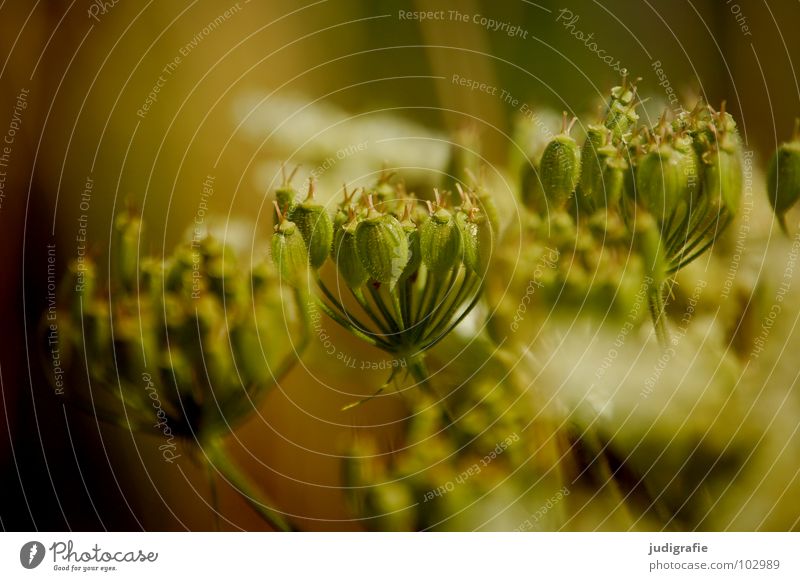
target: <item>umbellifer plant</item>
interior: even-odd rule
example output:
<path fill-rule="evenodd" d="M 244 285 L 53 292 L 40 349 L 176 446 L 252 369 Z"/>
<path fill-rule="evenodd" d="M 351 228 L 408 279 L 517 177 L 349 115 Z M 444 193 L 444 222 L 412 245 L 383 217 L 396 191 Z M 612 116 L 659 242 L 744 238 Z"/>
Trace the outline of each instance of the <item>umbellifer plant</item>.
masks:
<path fill-rule="evenodd" d="M 581 148 L 569 134 L 576 120 L 569 123 L 565 112 L 562 132 L 548 142 L 540 158 L 531 160 L 522 179 L 521 199 L 533 212 L 550 216 L 559 212 L 569 213 L 580 227 L 582 222 L 600 220 L 612 215 L 623 218 L 645 263 L 651 282 L 648 298 L 653 321 L 660 341 L 665 345 L 668 337 L 665 315 L 665 300 L 676 273 L 709 250 L 737 213 L 742 189 L 742 146 L 735 122 L 723 105 L 719 111 L 700 101 L 692 111 L 683 111 L 670 122 L 666 111 L 654 127 L 638 127 L 636 87 L 624 83 L 612 89 L 604 120 L 586 127 L 586 140 Z"/>
<path fill-rule="evenodd" d="M 332 218 L 323 206 L 315 202 L 313 180 L 309 184 L 308 196 L 302 202 L 287 180 L 276 192 L 275 209 L 276 223 L 272 243 L 272 254 L 283 280 L 307 292 L 321 309 L 337 323 L 364 341 L 405 362 L 417 381 L 426 386 L 425 353 L 450 333 L 477 304 L 492 251 L 494 228 L 490 219 L 491 212 L 477 194 L 457 185 L 458 197 L 435 190 L 434 199 L 422 204 L 412 195 L 407 195 L 402 185 L 393 185 L 383 176 L 373 189 L 348 190 L 345 186 Z M 338 274 L 335 287 L 331 288 L 323 279 L 320 270 L 327 261 L 334 265 Z M 397 366 L 385 384 L 376 391 L 375 396 L 397 379 Z M 307 291 L 309 281 L 319 288 L 321 297 Z"/>
<path fill-rule="evenodd" d="M 530 494 L 530 482 L 552 472 L 545 485 L 562 485 L 563 457 L 541 453 L 525 398 L 531 379 L 501 344 L 502 334 L 480 334 L 472 352 L 487 367 L 451 399 L 454 415 L 444 411 L 425 366 L 433 351 L 474 309 L 487 285 L 490 300 L 508 289 L 491 290 L 504 265 L 519 270 L 527 285 L 538 263 L 546 264 L 532 300 L 547 309 L 625 317 L 634 310 L 635 294 L 645 283 L 652 319 L 662 344 L 668 340 L 665 306 L 675 274 L 709 250 L 739 210 L 742 145 L 732 116 L 702 103 L 670 120 L 665 114 L 653 127 L 638 127 L 636 88 L 625 83 L 611 91 L 604 117 L 586 126 L 582 144 L 572 136 L 578 122 L 564 115 L 560 133 L 546 140 L 525 166 L 520 192 L 523 253 L 494 252 L 516 233 L 501 226 L 491 193 L 475 177 L 481 168 L 451 166 L 464 180 L 427 191 L 420 200 L 385 170 L 369 188 L 345 188 L 330 208 L 318 202 L 313 181 L 304 197 L 292 187 L 290 175 L 275 192 L 271 252 L 275 268 L 263 263 L 248 273 L 235 268 L 233 255 L 212 237 L 180 246 L 167 260 L 137 259 L 140 222 L 128 212 L 117 219 L 111 287 L 73 294 L 70 339 L 76 352 L 97 364 L 86 368 L 92 380 L 110 388 L 131 414 L 126 418 L 107 413 L 117 424 L 152 433 L 152 407 L 139 385 L 145 372 L 163 386 L 163 412 L 174 433 L 203 452 L 248 496 L 257 496 L 221 448 L 222 437 L 244 419 L 262 394 L 281 379 L 307 341 L 309 308 L 318 308 L 358 339 L 404 361 L 372 397 L 402 379 L 402 368 L 431 393 L 413 399 L 406 440 L 426 443 L 419 450 L 399 452 L 381 466 L 372 442 L 358 443 L 367 458 L 347 461 L 345 480 L 362 498 L 361 515 L 380 528 L 428 528 L 471 505 L 515 474 L 512 490 Z M 797 136 L 778 150 L 770 171 L 770 199 L 782 226 L 787 212 L 800 196 Z M 607 445 L 590 432 L 578 435 L 554 428 L 552 433 L 600 456 Z M 601 474 L 604 483 L 616 480 L 613 463 L 577 458 L 573 472 Z M 290 527 L 272 507 L 256 501 L 255 506 L 276 528 Z M 443 458 L 452 458 L 464 488 L 440 490 L 453 476 Z M 487 484 L 472 477 L 473 465 L 490 456 Z M 278 343 L 281 331 L 286 331 L 290 347 Z M 501 268 L 489 273 L 491 258 Z M 289 306 L 293 316 L 277 317 Z"/>
<path fill-rule="evenodd" d="M 91 260 L 73 265 L 64 289 L 67 307 L 59 315 L 76 377 L 84 372 L 91 390 L 93 385 L 102 387 L 111 402 L 75 395 L 71 403 L 120 428 L 166 439 L 159 449 L 171 451 L 169 463 L 184 455 L 207 470 L 215 505 L 218 472 L 273 529 L 290 530 L 292 526 L 237 465 L 224 446 L 225 437 L 256 408 L 266 393 L 286 376 L 309 341 L 308 324 L 295 292 L 281 285 L 269 262 L 263 262 L 248 270 L 238 268 L 235 253 L 211 235 L 197 237 L 180 245 L 164 260 L 139 255 L 143 222 L 128 210 L 115 218 L 109 287 L 98 285 L 97 267 Z M 283 314 L 288 308 L 297 314 L 288 325 Z"/>

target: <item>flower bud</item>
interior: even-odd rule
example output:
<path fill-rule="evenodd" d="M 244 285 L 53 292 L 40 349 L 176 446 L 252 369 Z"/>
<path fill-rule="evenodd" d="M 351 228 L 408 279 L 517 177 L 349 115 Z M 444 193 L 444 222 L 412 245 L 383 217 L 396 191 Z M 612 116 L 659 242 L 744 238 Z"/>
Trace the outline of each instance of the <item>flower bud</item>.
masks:
<path fill-rule="evenodd" d="M 356 232 L 358 224 L 357 218 L 353 214 L 350 222 L 340 228 L 336 233 L 334 240 L 332 251 L 332 255 L 336 264 L 340 274 L 350 288 L 355 289 L 366 283 L 369 277 L 368 273 L 362 264 L 358 256 L 356 240 Z"/>
<path fill-rule="evenodd" d="M 430 217 L 420 229 L 420 247 L 423 261 L 430 270 L 435 273 L 445 273 L 458 264 L 462 253 L 462 241 L 459 229 L 453 216 L 449 211 L 441 207 L 435 211 L 430 206 L 431 213 Z"/>
<path fill-rule="evenodd" d="M 363 266 L 371 278 L 376 282 L 389 284 L 392 288 L 402 274 L 409 260 L 408 244 L 404 230 L 397 218 L 389 214 L 381 214 L 375 210 L 370 199 L 370 206 L 368 216 L 359 223 L 356 229 L 356 245 L 358 256 Z"/>
<path fill-rule="evenodd" d="M 281 278 L 290 285 L 299 286 L 308 266 L 308 255 L 303 237 L 296 225 L 282 217 L 280 211 L 278 211 L 280 221 L 272 238 L 272 256 Z"/>
<path fill-rule="evenodd" d="M 569 128 L 566 124 L 566 114 L 565 112 L 564 132 L 551 140 L 545 149 L 540 164 L 540 173 L 542 180 L 542 184 L 548 204 L 555 208 L 562 207 L 574 191 L 579 181 L 581 164 L 579 148 L 573 138 L 568 135 Z"/>
<path fill-rule="evenodd" d="M 768 194 L 777 219 L 782 229 L 786 233 L 785 213 L 800 199 L 800 135 L 796 135 L 794 141 L 781 144 L 777 149 L 771 160 L 768 172 Z M 800 121 L 796 124 L 800 127 Z"/>
<path fill-rule="evenodd" d="M 299 230 L 305 243 L 308 253 L 310 265 L 315 269 L 320 268 L 330 253 L 333 237 L 333 224 L 324 207 L 313 202 L 314 185 L 312 180 L 309 185 L 309 191 L 307 199 L 290 210 L 288 214 L 288 220 L 294 223 Z"/>

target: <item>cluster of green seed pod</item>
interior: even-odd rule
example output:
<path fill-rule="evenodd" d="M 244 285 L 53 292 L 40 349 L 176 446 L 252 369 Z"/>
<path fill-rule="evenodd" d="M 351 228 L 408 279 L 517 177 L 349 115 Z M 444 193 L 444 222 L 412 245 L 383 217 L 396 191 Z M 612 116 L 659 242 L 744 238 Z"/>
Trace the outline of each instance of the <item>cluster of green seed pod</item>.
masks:
<path fill-rule="evenodd" d="M 453 405 L 452 416 L 459 418 L 449 430 L 440 413 L 441 405 L 423 393 L 410 403 L 402 450 L 390 455 L 383 453 L 370 441 L 356 441 L 348 452 L 345 464 L 344 477 L 350 500 L 370 530 L 408 531 L 419 530 L 451 531 L 484 529 L 489 530 L 510 530 L 519 526 L 544 501 L 539 497 L 545 489 L 548 494 L 562 486 L 554 472 L 548 473 L 542 444 L 532 432 L 530 410 L 520 392 L 507 381 L 501 386 L 482 378 L 473 380 L 475 385 L 447 400 Z"/>
<path fill-rule="evenodd" d="M 91 260 L 72 265 L 62 294 L 67 307 L 58 316 L 76 373 L 83 361 L 91 362 L 87 367 L 90 382 L 105 386 L 126 405 L 125 413 L 108 410 L 104 415 L 113 422 L 150 433 L 159 421 L 171 435 L 204 441 L 226 433 L 254 409 L 259 399 L 295 362 L 308 336 L 303 308 L 294 298 L 292 290 L 281 286 L 270 263 L 259 263 L 250 270 L 239 268 L 235 252 L 210 235 L 184 242 L 165 260 L 139 255 L 141 220 L 127 212 L 116 218 L 111 262 L 112 272 L 108 289 L 98 286 L 97 268 Z"/>
<path fill-rule="evenodd" d="M 272 242 L 272 255 L 284 280 L 307 289 L 309 281 L 313 280 L 322 292 L 317 304 L 334 320 L 364 340 L 388 352 L 413 357 L 425 351 L 445 336 L 475 305 L 493 247 L 494 231 L 491 214 L 485 209 L 491 198 L 480 188 L 467 192 L 458 186 L 459 198 L 436 191 L 434 199 L 422 204 L 399 183 L 392 183 L 392 174 L 384 170 L 372 188 L 348 191 L 346 186 L 331 218 L 324 207 L 314 201 L 314 185 L 310 182 L 307 200 L 299 202 L 286 183 L 276 192 L 275 215 L 277 220 Z M 338 274 L 339 281 L 332 290 L 326 281 L 332 274 L 324 268 L 327 258 Z"/>
<path fill-rule="evenodd" d="M 524 205 L 539 215 L 565 211 L 573 215 L 580 231 L 580 222 L 597 219 L 597 214 L 621 217 L 634 243 L 631 248 L 641 252 L 648 277 L 654 281 L 651 302 L 657 303 L 654 313 L 663 311 L 663 287 L 670 276 L 708 250 L 737 214 L 742 188 L 742 144 L 733 117 L 722 107 L 719 112 L 701 102 L 691 111 L 682 111 L 669 122 L 666 112 L 654 127 L 638 127 L 636 87 L 624 83 L 612 89 L 604 119 L 585 128 L 586 137 L 581 147 L 569 134 L 576 119 L 568 123 L 565 112 L 561 134 L 552 137 L 538 160 L 530 160 L 521 179 L 520 197 Z M 791 191 L 794 165 L 785 163 L 779 180 L 784 184 L 782 191 Z M 776 213 L 782 216 L 790 195 L 775 195 Z M 792 145 L 786 144 L 778 155 L 791 158 Z"/>
<path fill-rule="evenodd" d="M 636 233 L 631 231 L 618 214 L 598 210 L 587 219 L 576 220 L 575 215 L 567 209 L 560 209 L 543 216 L 529 212 L 521 216 L 521 230 L 508 232 L 500 243 L 514 250 L 496 256 L 492 278 L 487 281 L 487 299 L 496 306 L 488 328 L 496 341 L 506 340 L 526 346 L 539 332 L 545 322 L 564 318 L 571 319 L 578 313 L 595 320 L 638 325 L 647 314 L 647 303 L 651 279 L 643 255 L 638 249 L 641 244 Z"/>

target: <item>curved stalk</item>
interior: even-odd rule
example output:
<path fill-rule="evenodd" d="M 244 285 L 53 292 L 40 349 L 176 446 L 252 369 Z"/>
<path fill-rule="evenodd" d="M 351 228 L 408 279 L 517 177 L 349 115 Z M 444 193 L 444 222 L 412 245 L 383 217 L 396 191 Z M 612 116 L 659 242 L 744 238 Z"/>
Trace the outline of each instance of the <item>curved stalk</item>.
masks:
<path fill-rule="evenodd" d="M 230 456 L 224 449 L 222 442 L 218 440 L 209 441 L 203 448 L 208 458 L 209 466 L 217 470 L 220 474 L 267 523 L 276 530 L 286 532 L 295 530 L 282 514 L 272 507 L 273 503 L 262 493 L 256 493 L 257 488 L 245 474 L 230 460 Z"/>

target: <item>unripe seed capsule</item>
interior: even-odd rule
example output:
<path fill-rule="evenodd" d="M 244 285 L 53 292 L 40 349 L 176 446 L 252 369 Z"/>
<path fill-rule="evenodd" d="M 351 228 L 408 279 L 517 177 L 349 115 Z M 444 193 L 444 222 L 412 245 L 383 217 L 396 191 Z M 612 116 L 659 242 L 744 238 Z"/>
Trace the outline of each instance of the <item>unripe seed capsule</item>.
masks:
<path fill-rule="evenodd" d="M 357 225 L 356 232 L 356 245 L 358 256 L 363 266 L 373 280 L 380 283 L 385 283 L 393 287 L 402 274 L 409 259 L 408 244 L 404 230 L 400 223 L 394 216 L 387 214 L 383 215 L 377 212 L 371 205 L 371 198 L 368 216 Z"/>
<path fill-rule="evenodd" d="M 644 155 L 638 162 L 636 173 L 636 185 L 637 193 L 640 203 L 661 223 L 667 220 L 682 201 L 687 200 L 691 194 L 688 174 L 693 173 L 687 169 L 694 163 L 694 157 L 677 151 L 669 145 L 663 145 Z"/>
<path fill-rule="evenodd" d="M 354 215 L 352 220 L 337 231 L 334 240 L 332 254 L 340 274 L 350 288 L 355 289 L 366 283 L 369 277 L 368 273 L 360 261 L 357 250 L 356 237 L 356 232 L 358 224 L 357 220 Z"/>
<path fill-rule="evenodd" d="M 580 194 L 578 201 L 584 209 L 591 212 L 597 207 L 596 201 L 605 197 L 602 180 L 606 157 L 604 147 L 609 143 L 611 133 L 609 129 L 602 125 L 590 125 L 587 129 L 587 135 L 581 153 Z"/>
<path fill-rule="evenodd" d="M 462 240 L 456 221 L 451 213 L 442 207 L 432 212 L 429 220 L 420 228 L 420 247 L 423 261 L 432 272 L 439 273 L 445 273 L 458 264 L 462 254 Z"/>
<path fill-rule="evenodd" d="M 490 223 L 485 217 L 477 213 L 477 209 L 473 209 L 469 214 L 459 212 L 456 217 L 456 222 L 459 228 L 463 243 L 464 263 L 466 267 L 476 273 L 481 275 L 485 273 L 493 250 L 493 235 Z"/>
<path fill-rule="evenodd" d="M 304 240 L 297 226 L 292 222 L 282 218 L 272 238 L 272 256 L 281 277 L 289 284 L 299 286 L 308 266 L 308 255 Z"/>
<path fill-rule="evenodd" d="M 596 189 L 594 201 L 597 208 L 601 207 L 618 208 L 620 203 L 624 187 L 625 180 L 628 173 L 628 164 L 620 151 L 608 146 L 607 151 L 601 152 L 605 159 L 602 177 L 602 189 Z"/>
<path fill-rule="evenodd" d="M 725 207 L 733 216 L 738 212 L 742 188 L 742 165 L 741 156 L 738 151 L 731 151 L 726 148 L 720 148 L 707 152 L 703 157 L 705 163 L 703 173 L 703 194 L 707 196 L 720 207 Z"/>
<path fill-rule="evenodd" d="M 407 238 L 409 253 L 409 259 L 401 278 L 406 278 L 414 274 L 419 268 L 421 264 L 420 234 L 416 225 L 411 218 L 413 211 L 413 203 L 406 205 L 404 216 L 401 222 Z"/>
<path fill-rule="evenodd" d="M 299 169 L 298 165 L 289 176 L 286 175 L 285 164 L 281 166 L 281 170 L 283 181 L 282 185 L 275 190 L 275 198 L 277 203 L 277 207 L 273 214 L 274 224 L 277 226 L 280 221 L 280 216 L 281 212 L 285 215 L 292 211 L 297 202 L 298 192 L 292 187 L 291 182 L 293 178 Z"/>
<path fill-rule="evenodd" d="M 300 232 L 306 245 L 309 257 L 309 262 L 312 268 L 317 269 L 322 265 L 330 253 L 333 237 L 333 224 L 324 207 L 313 202 L 314 184 L 312 180 L 309 185 L 309 191 L 307 199 L 293 208 L 288 214 L 288 219 L 296 225 Z"/>
<path fill-rule="evenodd" d="M 574 191 L 580 178 L 580 170 L 581 164 L 579 148 L 573 138 L 568 135 L 569 127 L 566 126 L 566 115 L 565 113 L 564 133 L 553 138 L 546 147 L 540 163 L 540 170 L 544 192 L 549 204 L 556 208 L 562 207 Z"/>

